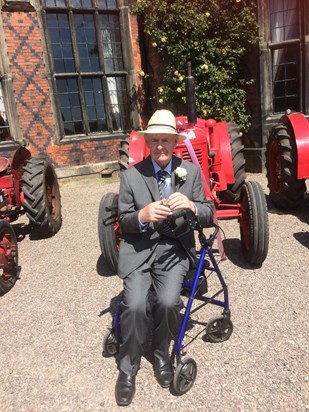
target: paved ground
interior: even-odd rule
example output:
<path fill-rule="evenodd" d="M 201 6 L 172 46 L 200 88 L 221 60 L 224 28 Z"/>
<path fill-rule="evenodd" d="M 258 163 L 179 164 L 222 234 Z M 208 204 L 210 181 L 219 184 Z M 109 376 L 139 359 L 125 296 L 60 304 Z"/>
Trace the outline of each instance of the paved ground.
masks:
<path fill-rule="evenodd" d="M 117 376 L 115 359 L 102 357 L 102 339 L 117 305 L 121 284 L 120 280 L 107 269 L 101 258 L 97 232 L 97 218 L 99 202 L 104 193 L 118 190 L 118 180 L 108 181 L 97 177 L 93 179 L 62 183 L 63 226 L 58 234 L 50 239 L 36 240 L 28 228 L 26 216 L 13 224 L 19 236 L 20 263 L 22 267 L 21 278 L 10 292 L 0 299 L 1 320 L 0 333 L 0 412 L 75 411 L 90 412 L 119 410 L 114 399 L 114 386 Z M 219 411 L 291 411 L 302 412 L 309 409 L 309 348 L 308 341 L 309 253 L 309 200 L 304 206 L 289 215 L 280 212 L 269 204 L 270 246 L 268 257 L 261 268 L 251 268 L 243 259 L 240 248 L 239 227 L 235 221 L 222 222 L 226 236 L 225 247 L 228 259 L 219 264 L 229 286 L 230 301 L 234 331 L 230 339 L 226 343 L 213 344 L 203 341 L 205 325 L 211 316 L 221 313 L 218 308 L 208 305 L 192 315 L 192 327 L 185 338 L 187 355 L 194 358 L 198 366 L 198 374 L 194 387 L 180 398 L 159 387 L 153 376 L 152 364 L 144 357 L 137 379 L 137 393 L 128 411 L 202 411 L 209 409 Z M 266 182 L 264 175 L 250 175 L 250 179 L 260 181 L 267 196 Z M 210 279 L 213 288 L 216 280 Z"/>

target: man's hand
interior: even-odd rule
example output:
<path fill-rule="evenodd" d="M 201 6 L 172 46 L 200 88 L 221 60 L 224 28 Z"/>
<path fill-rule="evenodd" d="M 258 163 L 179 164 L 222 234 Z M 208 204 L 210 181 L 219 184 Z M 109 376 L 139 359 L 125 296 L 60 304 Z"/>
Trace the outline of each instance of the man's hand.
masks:
<path fill-rule="evenodd" d="M 154 222 L 162 221 L 171 215 L 171 211 L 169 207 L 164 205 L 164 202 L 160 200 L 160 201 L 153 202 L 149 204 L 139 211 L 139 219 L 141 223 Z"/>
<path fill-rule="evenodd" d="M 195 204 L 191 201 L 184 195 L 179 192 L 175 192 L 169 197 L 168 202 L 169 207 L 173 210 L 185 208 L 191 209 L 195 214 L 196 209 Z"/>

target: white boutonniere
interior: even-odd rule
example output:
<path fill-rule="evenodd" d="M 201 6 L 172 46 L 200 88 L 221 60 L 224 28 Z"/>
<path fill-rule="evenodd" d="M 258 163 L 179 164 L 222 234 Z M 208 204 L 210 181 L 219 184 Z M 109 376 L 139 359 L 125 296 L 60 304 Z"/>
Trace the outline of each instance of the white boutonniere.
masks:
<path fill-rule="evenodd" d="M 174 172 L 175 173 L 176 183 L 179 184 L 184 183 L 186 179 L 187 174 L 187 170 L 183 168 L 179 167 L 177 167 Z"/>

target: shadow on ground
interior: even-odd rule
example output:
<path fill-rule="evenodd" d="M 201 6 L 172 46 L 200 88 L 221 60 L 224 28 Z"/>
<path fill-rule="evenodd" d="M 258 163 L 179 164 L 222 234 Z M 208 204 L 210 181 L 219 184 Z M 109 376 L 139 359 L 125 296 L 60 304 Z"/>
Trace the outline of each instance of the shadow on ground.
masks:
<path fill-rule="evenodd" d="M 103 255 L 101 254 L 98 259 L 96 268 L 98 275 L 105 277 L 115 276 L 116 274 L 109 266 L 108 264 L 103 257 Z"/>
<path fill-rule="evenodd" d="M 17 239 L 17 243 L 22 241 L 28 236 L 30 240 L 35 241 L 37 241 L 51 237 L 55 236 L 53 235 L 47 236 L 43 236 L 35 230 L 33 228 L 30 224 L 20 223 L 13 223 L 12 226 L 14 230 Z"/>

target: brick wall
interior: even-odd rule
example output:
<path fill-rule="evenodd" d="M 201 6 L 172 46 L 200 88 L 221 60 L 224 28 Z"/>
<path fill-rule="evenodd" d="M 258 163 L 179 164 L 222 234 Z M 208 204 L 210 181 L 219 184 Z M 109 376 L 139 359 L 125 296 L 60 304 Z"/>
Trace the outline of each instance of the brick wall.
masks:
<path fill-rule="evenodd" d="M 90 164 L 116 160 L 118 156 L 119 136 L 85 141 L 76 141 L 72 143 L 59 144 L 57 140 L 55 120 L 50 95 L 49 85 L 46 74 L 49 70 L 45 66 L 44 61 L 42 40 L 36 11 L 2 11 L 2 16 L 5 40 L 7 47 L 10 70 L 13 78 L 14 97 L 16 101 L 19 122 L 23 137 L 29 144 L 28 148 L 32 155 L 46 153 L 52 160 L 55 166 L 60 168 L 64 167 Z M 139 72 L 141 66 L 138 39 L 138 31 L 137 22 L 135 16 L 130 16 L 133 46 L 134 64 L 138 79 L 138 93 L 142 96 Z"/>

